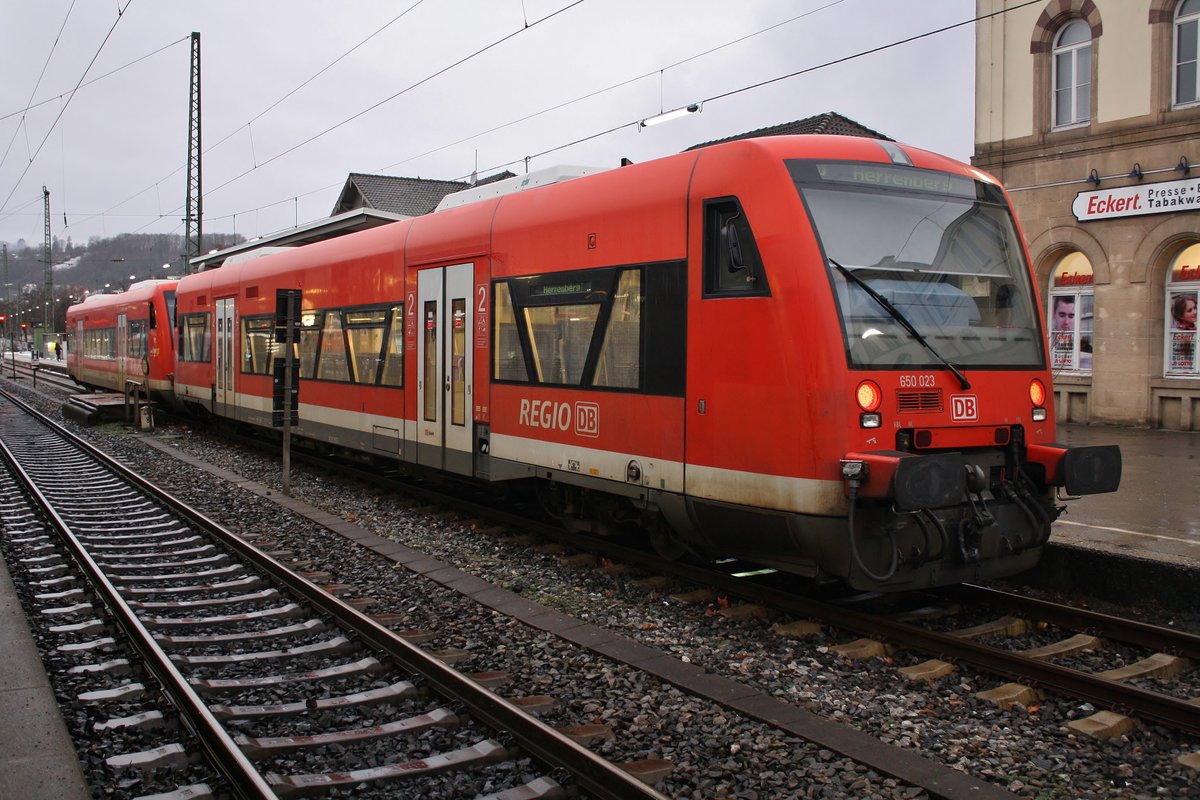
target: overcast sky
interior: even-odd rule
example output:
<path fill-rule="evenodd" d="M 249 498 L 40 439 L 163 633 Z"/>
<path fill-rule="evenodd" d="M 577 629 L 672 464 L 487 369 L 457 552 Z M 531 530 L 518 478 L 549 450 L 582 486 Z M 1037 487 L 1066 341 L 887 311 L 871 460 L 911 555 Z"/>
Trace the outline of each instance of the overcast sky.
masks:
<path fill-rule="evenodd" d="M 42 186 L 51 190 L 51 234 L 77 241 L 129 232 L 183 233 L 190 32 L 201 33 L 204 231 L 259 236 L 328 215 L 350 171 L 454 180 L 507 168 L 517 173 L 562 164 L 615 166 L 623 156 L 639 162 L 678 152 L 693 144 L 834 110 L 898 140 L 967 161 L 973 149 L 974 25 L 968 25 L 833 65 L 820 66 L 972 18 L 974 0 L 424 0 L 335 2 L 298 0 L 0 0 L 5 36 L 0 66 L 0 241 L 40 244 L 43 235 Z M 698 101 L 706 101 L 697 114 L 639 131 L 637 120 Z M 746 88 L 810 68 L 802 75 Z"/>

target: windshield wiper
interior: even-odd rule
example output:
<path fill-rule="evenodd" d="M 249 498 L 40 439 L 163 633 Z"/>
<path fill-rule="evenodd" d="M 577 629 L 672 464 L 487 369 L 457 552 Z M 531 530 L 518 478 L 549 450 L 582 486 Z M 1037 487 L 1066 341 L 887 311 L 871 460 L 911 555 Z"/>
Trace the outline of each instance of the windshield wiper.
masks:
<path fill-rule="evenodd" d="M 971 388 L 969 381 L 963 373 L 953 364 L 941 355 L 925 338 L 899 309 L 862 279 L 857 276 L 853 272 L 830 257 L 828 261 L 846 277 L 860 287 L 894 318 L 913 338 L 925 348 L 958 379 L 961 389 L 965 391 Z"/>

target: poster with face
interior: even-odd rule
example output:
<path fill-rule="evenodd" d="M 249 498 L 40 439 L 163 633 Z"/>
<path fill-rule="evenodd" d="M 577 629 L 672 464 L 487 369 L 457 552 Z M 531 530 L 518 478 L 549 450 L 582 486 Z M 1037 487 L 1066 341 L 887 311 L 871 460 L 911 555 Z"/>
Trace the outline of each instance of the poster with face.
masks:
<path fill-rule="evenodd" d="M 1198 293 L 1194 291 L 1174 292 L 1170 294 L 1168 311 L 1170 315 L 1169 358 L 1168 370 L 1172 373 L 1194 374 L 1196 370 L 1196 330 Z"/>
<path fill-rule="evenodd" d="M 1171 330 L 1192 331 L 1196 330 L 1197 314 L 1197 292 L 1172 292 L 1170 298 Z"/>
<path fill-rule="evenodd" d="M 1051 322 L 1051 337 L 1052 365 L 1054 369 L 1072 369 L 1074 365 L 1074 345 L 1076 321 L 1076 299 L 1074 295 L 1054 297 L 1052 301 Z"/>
<path fill-rule="evenodd" d="M 1053 301 L 1052 320 L 1052 329 L 1057 332 L 1074 332 L 1076 324 L 1076 300 L 1075 295 L 1055 297 Z"/>

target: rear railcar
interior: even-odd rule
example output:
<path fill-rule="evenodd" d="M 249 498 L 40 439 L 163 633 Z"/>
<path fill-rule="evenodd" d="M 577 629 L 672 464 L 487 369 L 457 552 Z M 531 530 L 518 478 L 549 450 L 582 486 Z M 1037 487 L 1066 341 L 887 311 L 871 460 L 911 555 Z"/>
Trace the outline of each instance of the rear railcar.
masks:
<path fill-rule="evenodd" d="M 298 361 L 294 377 L 299 399 L 298 423 L 292 431 L 310 442 L 396 460 L 404 455 L 404 415 L 405 357 L 403 342 L 405 290 L 401 256 L 406 226 L 398 224 L 228 265 L 184 278 L 179 284 L 177 336 L 179 349 L 177 393 L 180 402 L 190 409 L 259 428 L 274 427 L 276 369 L 285 346 L 276 337 L 277 294 L 282 290 L 300 290 L 302 302 L 294 342 Z"/>
<path fill-rule="evenodd" d="M 69 340 L 67 351 L 67 367 L 72 377 L 80 384 L 96 389 L 124 392 L 128 384 L 139 384 L 156 402 L 172 401 L 175 363 L 173 336 L 176 280 L 148 280 L 133 284 L 129 290 L 116 294 L 95 294 L 68 308 L 66 316 L 66 329 Z"/>

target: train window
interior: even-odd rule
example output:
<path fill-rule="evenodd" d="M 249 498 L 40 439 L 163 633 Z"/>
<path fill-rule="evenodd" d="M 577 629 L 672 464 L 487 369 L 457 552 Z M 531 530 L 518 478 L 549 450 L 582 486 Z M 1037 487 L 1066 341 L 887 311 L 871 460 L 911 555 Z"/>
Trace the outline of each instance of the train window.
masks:
<path fill-rule="evenodd" d="M 163 299 L 166 310 L 168 328 L 174 331 L 174 326 L 176 311 L 176 291 L 167 290 L 163 292 Z"/>
<path fill-rule="evenodd" d="M 274 327 L 272 317 L 242 318 L 241 346 L 242 360 L 241 372 L 249 374 L 268 375 L 272 372 L 271 355 L 271 347 Z"/>
<path fill-rule="evenodd" d="M 139 359 L 147 356 L 147 320 L 131 320 L 128 324 L 128 357 Z"/>
<path fill-rule="evenodd" d="M 452 424 L 461 426 L 466 424 L 466 385 L 467 381 L 466 368 L 467 341 L 466 334 L 466 300 L 461 298 L 452 299 L 451 308 L 452 327 L 450 340 L 451 348 L 451 366 Z"/>
<path fill-rule="evenodd" d="M 403 356 L 404 316 L 404 309 L 402 305 L 391 308 L 389 325 L 385 340 L 385 348 L 383 358 L 383 365 L 379 380 L 379 385 L 386 386 L 402 387 L 404 364 Z"/>
<path fill-rule="evenodd" d="M 603 344 L 593 378 L 593 386 L 628 388 L 638 388 L 640 375 L 642 290 L 641 285 L 641 271 L 630 269 L 622 272 L 610 314 Z"/>
<path fill-rule="evenodd" d="M 505 283 L 497 283 L 494 288 L 494 316 L 495 320 L 493 358 L 493 371 L 497 380 L 528 381 L 528 375 L 525 358 L 518 331 L 509 285 Z"/>
<path fill-rule="evenodd" d="M 736 198 L 722 198 L 705 201 L 704 208 L 705 219 L 703 260 L 704 264 L 704 297 L 735 296 L 769 296 L 770 292 L 755 239 L 745 212 Z"/>
<path fill-rule="evenodd" d="M 577 385 L 581 383 L 587 356 L 600 310 L 599 304 L 583 305 L 564 305 L 529 308 L 524 309 L 524 319 L 532 350 L 532 363 L 537 381 L 556 384 Z"/>
<path fill-rule="evenodd" d="M 305 310 L 301 317 L 299 335 L 299 362 L 301 378 L 310 379 L 314 377 L 321 329 L 323 322 L 323 312 Z"/>
<path fill-rule="evenodd" d="M 197 314 L 187 314 L 182 317 L 180 323 L 180 360 L 196 362 L 211 362 L 211 329 L 210 314 L 206 312 Z"/>
<path fill-rule="evenodd" d="M 376 385 L 381 361 L 387 315 L 387 309 L 344 311 L 350 352 L 350 363 L 353 369 L 352 380 L 357 383 Z"/>
<path fill-rule="evenodd" d="M 437 361 L 437 301 L 429 301 L 424 304 L 424 334 L 423 351 L 424 355 L 423 372 L 423 417 L 426 422 L 437 422 L 438 392 L 439 386 Z"/>
<path fill-rule="evenodd" d="M 855 367 L 902 369 L 939 368 L 949 360 L 960 367 L 1040 368 L 1044 363 L 1044 342 L 1021 242 L 1001 191 L 991 184 L 937 171 L 889 165 L 795 160 L 788 163 L 825 259 L 839 313 L 849 363 Z"/>
<path fill-rule="evenodd" d="M 317 362 L 316 377 L 322 380 L 349 381 L 349 370 L 346 352 L 346 345 L 340 313 L 335 310 L 325 313 L 325 322 L 321 332 Z"/>
<path fill-rule="evenodd" d="M 615 390 L 636 390 L 658 395 L 682 396 L 685 388 L 687 273 L 686 261 L 550 274 L 499 281 L 494 285 L 493 373 L 495 380 L 566 385 Z"/>
<path fill-rule="evenodd" d="M 116 359 L 116 340 L 115 329 L 109 328 L 107 329 L 95 329 L 84 332 L 84 356 L 89 358 L 108 359 Z"/>

